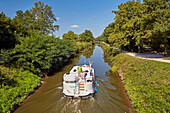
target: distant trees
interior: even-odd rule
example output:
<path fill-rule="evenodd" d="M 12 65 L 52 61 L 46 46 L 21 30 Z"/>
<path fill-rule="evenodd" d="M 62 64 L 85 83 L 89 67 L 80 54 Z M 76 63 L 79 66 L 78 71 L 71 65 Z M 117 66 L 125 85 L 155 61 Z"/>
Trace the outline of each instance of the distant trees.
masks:
<path fill-rule="evenodd" d="M 168 2 L 165 0 L 146 0 L 142 3 L 138 0 L 137 1 L 133 0 L 125 3 L 123 3 L 118 6 L 119 10 L 118 11 L 114 11 L 112 12 L 116 14 L 115 18 L 115 22 L 111 23 L 108 27 L 107 26 L 103 33 L 99 38 L 98 36 L 98 40 L 102 40 L 111 44 L 116 47 L 121 48 L 123 48 L 127 50 L 138 51 L 144 46 L 148 46 L 152 48 L 152 50 L 160 51 L 164 51 L 165 49 L 169 49 L 170 41 L 170 19 L 169 21 L 170 15 L 170 7 L 168 7 Z"/>
<path fill-rule="evenodd" d="M 63 39 L 68 40 L 77 40 L 78 37 L 76 33 L 75 35 L 73 31 L 68 31 L 68 33 L 64 33 L 62 37 Z"/>
<path fill-rule="evenodd" d="M 90 30 L 86 30 L 81 34 L 79 36 L 79 40 L 82 42 L 92 42 L 93 43 L 94 42 L 94 38 L 92 32 Z"/>
<path fill-rule="evenodd" d="M 92 32 L 89 30 L 85 30 L 83 33 L 78 35 L 76 34 L 72 31 L 68 31 L 68 33 L 64 33 L 62 37 L 63 39 L 68 40 L 76 41 L 85 42 L 89 42 L 94 43 L 94 38 Z"/>

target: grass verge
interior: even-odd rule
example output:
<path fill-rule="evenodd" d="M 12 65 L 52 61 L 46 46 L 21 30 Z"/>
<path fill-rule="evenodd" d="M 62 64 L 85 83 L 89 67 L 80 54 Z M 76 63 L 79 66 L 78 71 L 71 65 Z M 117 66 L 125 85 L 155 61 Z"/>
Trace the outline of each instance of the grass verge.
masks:
<path fill-rule="evenodd" d="M 102 47 L 105 53 L 105 57 L 110 60 L 111 65 L 114 71 L 117 69 L 121 76 L 121 79 L 123 79 L 125 88 L 132 101 L 132 105 L 133 104 L 136 111 L 140 113 L 151 113 L 149 112 L 156 113 L 169 113 L 170 111 L 170 64 L 166 63 L 148 60 L 141 59 L 133 57 L 123 53 L 119 53 L 115 54 L 115 52 L 108 46 L 101 44 Z"/>
<path fill-rule="evenodd" d="M 159 62 L 146 60 L 141 59 L 130 56 L 123 53 L 116 55 L 115 58 L 114 62 L 115 64 L 116 62 L 119 67 L 119 71 L 120 69 L 124 74 L 124 80 L 125 88 L 127 91 L 130 97 L 137 112 L 152 112 L 159 113 L 157 112 L 169 113 L 170 111 L 170 64 L 166 63 Z"/>

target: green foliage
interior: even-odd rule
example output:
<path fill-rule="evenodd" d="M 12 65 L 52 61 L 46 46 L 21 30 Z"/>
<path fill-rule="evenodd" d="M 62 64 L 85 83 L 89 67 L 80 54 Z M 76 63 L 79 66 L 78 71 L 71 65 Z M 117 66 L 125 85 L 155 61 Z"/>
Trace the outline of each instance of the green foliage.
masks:
<path fill-rule="evenodd" d="M 117 72 L 119 67 L 118 67 L 116 63 L 111 67 L 111 69 L 110 70 L 114 72 Z"/>
<path fill-rule="evenodd" d="M 115 27 L 114 31 L 110 36 L 108 39 L 110 43 L 113 43 L 113 46 L 120 48 L 123 46 L 129 49 L 132 49 L 136 47 L 134 46 L 142 45 L 143 43 L 143 39 L 148 38 L 146 37 L 141 37 L 145 35 L 143 31 L 142 30 L 142 17 L 145 12 L 146 14 L 145 8 L 146 7 L 139 2 L 141 1 L 136 1 L 132 0 L 134 1 L 129 1 L 126 3 L 122 4 L 118 6 L 119 10 L 117 11 L 112 11 L 116 14 L 115 21 Z"/>
<path fill-rule="evenodd" d="M 0 14 L 0 66 L 0 112 L 5 113 L 10 112 L 20 104 L 36 87 L 40 85 L 40 76 L 46 76 L 48 72 L 54 69 L 57 69 L 68 61 L 72 57 L 74 56 L 76 52 L 80 52 L 82 49 L 87 47 L 93 43 L 79 43 L 71 40 L 77 40 L 77 36 L 73 31 L 68 32 L 70 40 L 62 40 L 58 38 L 54 38 L 54 36 L 48 36 L 48 34 L 52 34 L 59 26 L 53 24 L 56 20 L 56 19 L 50 6 L 46 5 L 42 2 L 36 2 L 33 8 L 24 12 L 20 10 L 16 12 L 17 16 L 11 20 L 11 19 L 5 16 L 5 14 L 1 13 Z M 93 41 L 92 39 L 87 41 Z"/>
<path fill-rule="evenodd" d="M 167 50 L 169 49 L 170 41 L 170 7 L 168 7 L 168 2 L 165 0 L 145 0 L 144 5 L 147 5 L 147 14 L 143 16 L 144 20 L 144 27 L 146 30 L 146 31 L 150 33 L 150 37 L 148 41 L 149 42 L 151 43 L 151 46 L 153 50 L 157 50 L 158 52 L 160 51 L 164 51 L 166 48 Z"/>
<path fill-rule="evenodd" d="M 46 75 L 50 70 L 54 68 L 58 68 L 60 66 L 64 63 L 68 61 L 68 59 L 74 55 L 76 51 L 76 48 L 73 42 L 69 41 L 66 41 L 47 36 L 42 33 L 37 31 L 38 32 L 32 33 L 30 37 L 21 37 L 19 38 L 20 44 L 16 45 L 15 48 L 10 51 L 5 51 L 7 52 L 2 51 L 1 56 L 2 61 L 3 65 L 4 63 L 8 65 L 15 64 L 16 67 L 21 67 L 25 69 L 29 70 L 35 74 L 40 75 L 38 76 Z M 10 54 L 11 55 L 9 55 L 5 57 L 4 54 Z"/>
<path fill-rule="evenodd" d="M 89 30 L 85 30 L 85 32 L 83 32 L 83 33 L 79 35 L 79 39 L 77 39 L 81 42 L 89 42 L 94 43 L 94 38 L 92 32 Z"/>
<path fill-rule="evenodd" d="M 101 36 L 97 37 L 97 39 L 95 40 L 103 41 L 107 43 L 109 42 L 108 39 L 110 35 L 110 34 L 114 32 L 114 27 L 115 23 L 114 22 L 110 24 L 105 28 L 105 29 Z"/>
<path fill-rule="evenodd" d="M 6 49 L 13 48 L 15 46 L 16 40 L 14 33 L 14 32 L 16 29 L 12 22 L 10 18 L 5 16 L 5 15 L 2 11 L 0 14 L 0 49 L 3 49 L 1 48 Z"/>
<path fill-rule="evenodd" d="M 1 66 L 0 67 L 0 106 L 0 111 L 1 113 L 5 113 L 10 112 L 24 100 L 30 93 L 34 91 L 34 88 L 38 87 L 40 84 L 40 78 L 35 75 L 27 70 L 28 71 L 24 71 L 20 69 L 10 68 L 11 69 Z"/>
<path fill-rule="evenodd" d="M 78 37 L 76 33 L 75 35 L 73 31 L 68 31 L 68 33 L 64 33 L 62 37 L 63 39 L 68 40 L 77 40 Z"/>
<path fill-rule="evenodd" d="M 53 25 L 55 21 L 57 21 L 54 14 L 53 15 L 52 7 L 51 7 L 46 4 L 45 6 L 44 3 L 39 1 L 40 2 L 35 2 L 35 6 L 33 7 L 29 10 L 27 10 L 24 12 L 21 10 L 19 10 L 16 12 L 17 14 L 13 20 L 14 24 L 15 23 L 18 30 L 21 36 L 22 35 L 28 34 L 32 31 L 35 30 L 39 30 L 43 32 L 44 33 L 49 34 L 53 34 L 57 29 L 58 31 L 59 26 L 57 25 Z"/>
<path fill-rule="evenodd" d="M 168 3 L 167 0 L 145 0 L 142 4 L 140 0 L 134 1 L 136 0 L 131 0 L 133 1 L 128 1 L 125 3 L 121 3 L 118 7 L 119 10 L 115 11 L 112 11 L 116 14 L 115 19 L 116 20 L 107 27 L 105 29 L 102 35 L 97 38 L 97 40 L 103 41 L 109 43 L 115 47 L 123 49 L 130 51 L 141 52 L 143 48 L 143 45 L 147 45 L 147 46 L 152 48 L 152 50 L 160 52 L 162 52 L 166 49 L 168 51 L 170 47 L 170 18 L 170 7 L 168 7 Z"/>

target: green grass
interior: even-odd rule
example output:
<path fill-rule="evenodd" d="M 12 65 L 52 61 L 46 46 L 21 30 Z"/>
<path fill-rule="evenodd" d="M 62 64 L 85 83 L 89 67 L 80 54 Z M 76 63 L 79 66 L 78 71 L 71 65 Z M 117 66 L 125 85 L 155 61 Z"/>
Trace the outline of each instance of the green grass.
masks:
<path fill-rule="evenodd" d="M 118 68 L 117 64 L 115 64 L 109 69 L 114 72 L 118 71 L 119 66 Z"/>
<path fill-rule="evenodd" d="M 109 64 L 113 67 L 110 69 L 115 71 L 118 70 L 122 70 L 124 74 L 123 73 L 124 77 L 124 84 L 125 88 L 131 99 L 135 109 L 138 113 L 169 113 L 170 111 L 170 64 L 166 63 L 142 59 L 133 57 L 126 54 L 122 53 L 116 55 L 113 51 L 109 51 L 112 49 L 105 46 L 107 45 L 101 44 L 101 46 L 103 49 L 105 58 L 110 61 Z"/>
<path fill-rule="evenodd" d="M 38 87 L 40 84 L 40 77 L 39 77 L 36 75 L 35 75 L 29 71 L 24 71 L 20 69 L 11 68 L 7 68 L 3 66 L 0 66 L 0 113 L 9 113 L 19 105 L 30 93 L 34 91 L 34 88 Z"/>
<path fill-rule="evenodd" d="M 119 66 L 119 70 L 121 68 L 125 74 L 125 80 L 124 78 L 125 87 L 133 102 L 133 104 L 137 112 L 142 113 L 146 113 L 150 112 L 155 113 L 161 113 L 159 112 L 165 113 L 169 113 L 170 111 L 170 64 L 166 63 L 159 62 L 146 60 L 141 59 L 130 56 L 123 53 L 116 55 L 115 58 L 114 63 L 115 63 Z"/>

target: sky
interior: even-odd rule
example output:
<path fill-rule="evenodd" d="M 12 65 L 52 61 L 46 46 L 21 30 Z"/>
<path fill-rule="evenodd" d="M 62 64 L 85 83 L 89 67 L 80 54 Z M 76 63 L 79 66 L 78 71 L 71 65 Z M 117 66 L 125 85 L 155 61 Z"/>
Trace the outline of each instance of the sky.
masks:
<path fill-rule="evenodd" d="M 6 16 L 13 18 L 16 16 L 16 11 L 19 10 L 25 11 L 30 9 L 35 6 L 34 5 L 35 2 L 41 1 L 50 6 L 51 6 L 54 14 L 57 19 L 57 23 L 56 21 L 55 24 L 60 26 L 59 30 L 54 33 L 56 36 L 61 38 L 63 34 L 68 32 L 70 30 L 77 34 L 80 34 L 86 30 L 90 30 L 93 34 L 94 37 L 97 37 L 101 35 L 106 27 L 112 22 L 114 22 L 114 20 L 115 14 L 111 12 L 114 10 L 118 10 L 118 5 L 119 5 L 128 1 L 129 0 L 0 0 L 0 12 L 4 12 Z"/>

